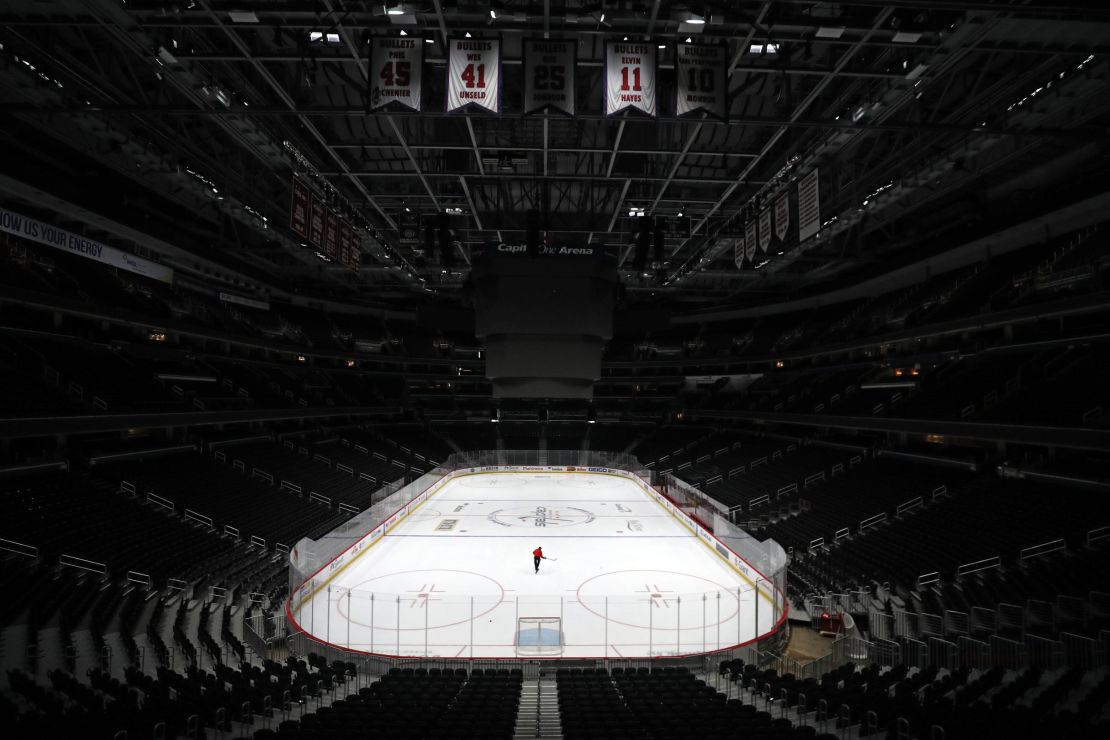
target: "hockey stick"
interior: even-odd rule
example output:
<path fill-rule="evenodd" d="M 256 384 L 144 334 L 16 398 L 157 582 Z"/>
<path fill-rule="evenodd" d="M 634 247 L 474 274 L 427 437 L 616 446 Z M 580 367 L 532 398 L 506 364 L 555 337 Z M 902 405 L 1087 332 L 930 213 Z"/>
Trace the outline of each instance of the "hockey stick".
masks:
<path fill-rule="evenodd" d="M 553 561 L 557 561 L 557 558 L 551 557 L 545 557 L 544 559 L 550 560 Z"/>

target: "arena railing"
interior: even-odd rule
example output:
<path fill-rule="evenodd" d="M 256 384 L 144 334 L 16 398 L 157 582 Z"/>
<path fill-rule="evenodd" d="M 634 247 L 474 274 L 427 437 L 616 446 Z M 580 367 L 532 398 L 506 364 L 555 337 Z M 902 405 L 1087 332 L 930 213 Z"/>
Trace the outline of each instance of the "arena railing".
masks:
<path fill-rule="evenodd" d="M 648 623 L 646 635 L 648 659 L 698 664 L 712 653 L 715 661 L 738 656 L 750 661 L 760 658 L 760 644 L 783 630 L 788 606 L 786 598 L 786 554 L 775 542 L 760 543 L 728 522 L 716 503 L 680 479 L 655 475 L 631 455 L 575 450 L 483 450 L 455 453 L 430 472 L 404 485 L 399 482 L 382 490 L 372 506 L 318 540 L 302 539 L 290 550 L 290 596 L 284 612 L 288 647 L 296 653 L 314 652 L 335 660 L 384 661 L 383 666 L 414 660 L 436 665 L 445 661 L 429 638 L 428 613 L 446 608 L 445 599 L 418 610 L 400 610 L 402 596 L 332 586 L 332 577 L 390 526 L 429 498 L 452 473 L 558 469 L 564 472 L 618 473 L 641 483 L 654 498 L 744 576 L 748 583 L 736 591 L 675 594 L 663 624 L 643 598 L 604 596 L 571 599 L 576 607 L 602 617 L 606 630 L 619 616 L 641 608 Z M 374 636 L 376 629 L 395 632 L 392 644 L 350 644 L 350 619 L 331 625 L 333 606 L 363 616 Z M 521 612 L 517 616 L 536 616 L 536 608 L 546 608 L 554 615 L 570 618 L 566 595 L 531 598 L 530 614 Z M 727 615 L 729 603 L 734 614 L 742 604 L 755 605 L 755 639 L 740 628 L 741 620 Z M 483 660 L 473 634 L 461 638 L 462 650 L 452 652 L 452 659 Z M 589 660 L 619 661 L 626 658 L 610 648 L 608 633 L 600 651 Z M 476 596 L 467 603 L 452 604 L 465 616 L 490 607 Z M 422 611 L 425 624 L 410 623 L 417 611 Z M 726 619 L 708 619 L 721 609 L 726 613 Z M 707 510 L 712 514 L 701 520 L 695 513 Z M 314 601 L 326 601 L 325 609 L 318 609 Z M 315 624 L 322 615 L 326 624 Z"/>

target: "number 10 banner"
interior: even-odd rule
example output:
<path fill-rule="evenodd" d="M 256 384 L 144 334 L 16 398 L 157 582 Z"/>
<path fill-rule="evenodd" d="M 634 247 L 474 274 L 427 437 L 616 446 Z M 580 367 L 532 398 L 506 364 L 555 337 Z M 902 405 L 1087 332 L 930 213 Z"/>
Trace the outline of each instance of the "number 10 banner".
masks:
<path fill-rule="evenodd" d="M 656 97 L 656 47 L 655 43 L 608 42 L 606 46 L 606 115 L 612 115 L 629 108 L 635 108 L 653 117 L 657 114 Z"/>
<path fill-rule="evenodd" d="M 577 42 L 569 40 L 552 40 L 532 39 L 525 40 L 523 60 L 525 85 L 523 110 L 525 114 L 547 109 L 554 109 L 570 115 L 575 114 L 575 75 Z"/>
<path fill-rule="evenodd" d="M 676 47 L 676 114 L 680 116 L 700 111 L 723 120 L 728 117 L 726 48 L 723 44 L 711 45 L 698 45 L 678 43 Z"/>
<path fill-rule="evenodd" d="M 462 38 L 449 40 L 448 82 L 446 112 L 452 112 L 469 105 L 481 107 L 495 113 L 500 113 L 500 39 L 491 39 Z"/>
<path fill-rule="evenodd" d="M 413 37 L 375 37 L 372 41 L 371 66 L 369 77 L 369 110 L 373 112 L 391 105 L 407 107 L 415 111 L 421 111 L 422 81 L 424 43 L 422 39 Z"/>

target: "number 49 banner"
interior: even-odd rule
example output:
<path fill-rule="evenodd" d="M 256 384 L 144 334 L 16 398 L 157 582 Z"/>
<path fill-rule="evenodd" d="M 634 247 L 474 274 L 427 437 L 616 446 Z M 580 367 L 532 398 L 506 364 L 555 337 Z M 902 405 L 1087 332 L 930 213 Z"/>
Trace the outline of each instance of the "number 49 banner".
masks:
<path fill-rule="evenodd" d="M 698 45 L 678 43 L 676 47 L 676 114 L 680 116 L 700 111 L 723 120 L 728 115 L 726 46 L 722 45 Z"/>
<path fill-rule="evenodd" d="M 650 116 L 657 115 L 656 96 L 656 44 L 650 43 L 614 42 L 606 44 L 606 115 L 612 115 L 629 108 L 635 108 Z"/>
<path fill-rule="evenodd" d="M 371 112 L 390 106 L 402 106 L 417 111 L 421 110 L 424 41 L 414 37 L 376 37 L 372 39 L 371 67 L 369 77 L 369 108 Z"/>
<path fill-rule="evenodd" d="M 449 40 L 448 78 L 446 112 L 452 112 L 469 105 L 481 107 L 495 113 L 500 113 L 500 39 L 491 39 L 462 38 Z"/>
<path fill-rule="evenodd" d="M 554 40 L 532 39 L 524 41 L 524 110 L 526 114 L 546 109 L 554 109 L 572 116 L 575 112 L 575 77 L 577 42 L 570 40 Z"/>

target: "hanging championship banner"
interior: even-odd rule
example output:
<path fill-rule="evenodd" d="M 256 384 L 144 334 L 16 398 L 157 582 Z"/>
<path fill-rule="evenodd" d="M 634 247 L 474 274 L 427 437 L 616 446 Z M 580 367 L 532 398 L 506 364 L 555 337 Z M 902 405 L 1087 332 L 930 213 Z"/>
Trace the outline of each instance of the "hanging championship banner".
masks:
<path fill-rule="evenodd" d="M 780 243 L 785 242 L 789 227 L 790 222 L 789 203 L 788 192 L 784 190 L 775 201 L 774 206 L 774 228 L 776 237 Z"/>
<path fill-rule="evenodd" d="M 469 105 L 477 106 L 500 114 L 500 41 L 496 39 L 462 39 L 449 40 L 448 78 L 446 112 L 452 112 Z"/>
<path fill-rule="evenodd" d="M 336 214 L 329 209 L 326 213 L 324 231 L 324 239 L 323 250 L 326 256 L 335 258 L 338 254 L 338 218 Z"/>
<path fill-rule="evenodd" d="M 291 230 L 303 238 L 308 238 L 310 213 L 310 199 L 308 187 L 300 180 L 294 177 L 292 184 L 292 192 L 289 223 Z"/>
<path fill-rule="evenodd" d="M 771 212 L 771 207 L 763 209 L 759 216 L 759 235 L 758 244 L 761 252 L 766 253 L 770 244 L 772 231 Z"/>
<path fill-rule="evenodd" d="M 391 106 L 401 106 L 416 111 L 421 111 L 424 39 L 416 37 L 374 37 L 371 41 L 371 66 L 369 72 L 369 111 L 373 112 Z"/>
<path fill-rule="evenodd" d="M 607 42 L 606 47 L 606 75 L 605 79 L 606 115 L 611 115 L 630 108 L 635 108 L 650 116 L 656 116 L 656 45 L 651 43 Z"/>
<path fill-rule="evenodd" d="M 676 114 L 680 116 L 701 111 L 723 120 L 727 118 L 728 112 L 727 85 L 727 50 L 724 45 L 718 44 L 710 46 L 679 43 L 676 47 Z"/>
<path fill-rule="evenodd" d="M 309 233 L 309 243 L 319 249 L 323 247 L 324 241 L 324 226 L 326 210 L 324 204 L 315 195 L 311 195 Z"/>
<path fill-rule="evenodd" d="M 799 240 L 804 241 L 817 233 L 820 228 L 819 197 L 819 179 L 818 170 L 814 169 L 798 183 Z"/>
<path fill-rule="evenodd" d="M 523 60 L 524 76 L 524 99 L 523 112 L 527 114 L 547 109 L 556 110 L 572 116 L 575 112 L 575 72 L 577 61 L 577 43 L 572 40 L 555 40 L 529 39 L 524 42 Z"/>
<path fill-rule="evenodd" d="M 747 248 L 749 251 L 749 259 L 751 259 L 750 255 L 754 253 L 757 243 L 757 222 L 754 218 L 745 225 L 745 239 Z"/>
<path fill-rule="evenodd" d="M 744 238 L 739 238 L 737 239 L 733 239 L 733 249 L 734 263 L 737 269 L 743 269 L 745 258 Z"/>
<path fill-rule="evenodd" d="M 746 243 L 745 251 L 746 257 L 749 263 L 752 263 L 754 267 L 754 262 L 756 251 L 756 242 L 745 239 L 745 245 Z"/>

